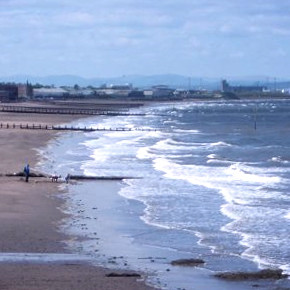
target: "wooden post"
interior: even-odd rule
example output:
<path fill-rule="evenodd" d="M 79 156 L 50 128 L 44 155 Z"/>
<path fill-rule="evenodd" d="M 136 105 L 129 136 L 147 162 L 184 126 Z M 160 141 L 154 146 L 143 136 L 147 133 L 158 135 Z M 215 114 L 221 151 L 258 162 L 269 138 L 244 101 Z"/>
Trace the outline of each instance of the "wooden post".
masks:
<path fill-rule="evenodd" d="M 254 122 L 254 128 L 256 132 L 257 126 L 257 104 L 255 108 Z"/>

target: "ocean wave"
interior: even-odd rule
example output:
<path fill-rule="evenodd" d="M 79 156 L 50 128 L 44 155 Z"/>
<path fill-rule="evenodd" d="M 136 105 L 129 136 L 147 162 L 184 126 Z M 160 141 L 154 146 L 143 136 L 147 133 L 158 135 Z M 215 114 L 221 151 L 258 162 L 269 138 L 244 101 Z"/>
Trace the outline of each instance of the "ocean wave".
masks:
<path fill-rule="evenodd" d="M 185 178 L 192 182 L 198 178 L 199 181 L 195 181 L 200 184 L 216 184 L 211 186 L 218 189 L 220 184 L 228 184 L 233 185 L 232 182 L 235 181 L 252 182 L 252 184 L 258 184 L 262 185 L 267 184 L 277 184 L 281 182 L 281 178 L 277 176 L 270 176 L 267 174 L 258 173 L 254 172 L 256 168 L 251 168 L 240 163 L 236 163 L 228 167 L 224 168 L 220 168 L 197 165 L 182 165 L 174 163 L 169 160 L 165 158 L 156 158 L 154 161 L 154 165 L 157 170 L 165 172 L 168 175 L 175 179 L 183 179 Z M 253 172 L 249 171 L 253 169 Z M 190 179 L 192 176 L 192 180 Z"/>
<path fill-rule="evenodd" d="M 221 165 L 225 166 L 229 164 L 232 164 L 233 162 L 227 160 L 211 159 L 209 160 L 207 160 L 206 163 L 208 164 L 212 164 Z"/>
<path fill-rule="evenodd" d="M 207 158 L 210 159 L 206 161 L 208 165 L 209 164 L 218 164 L 225 165 L 235 163 L 232 161 L 228 160 L 223 157 L 220 156 L 216 154 L 209 154 L 208 156 L 207 154 Z"/>
<path fill-rule="evenodd" d="M 139 149 L 138 150 L 136 156 L 139 159 L 147 159 L 154 158 L 156 155 L 152 153 L 149 152 L 150 148 L 151 147 L 143 147 Z"/>
<path fill-rule="evenodd" d="M 289 212 L 283 217 L 286 219 L 290 220 L 290 212 Z"/>
<path fill-rule="evenodd" d="M 166 158 L 157 158 L 153 160 L 153 166 L 155 170 L 163 172 L 166 178 L 180 180 L 184 180 L 192 184 L 214 190 L 220 193 L 228 204 L 238 204 L 245 205 L 255 203 L 257 199 L 262 200 L 276 198 L 280 198 L 281 194 L 277 189 L 280 185 L 282 178 L 275 176 L 271 176 L 268 174 L 257 174 L 257 172 L 252 173 L 243 171 L 242 166 L 237 164 L 229 166 L 214 166 L 182 165 L 174 162 Z M 269 185 L 277 190 L 270 191 L 260 190 L 259 189 Z"/>
<path fill-rule="evenodd" d="M 190 143 L 180 142 L 172 140 L 174 139 L 169 138 L 168 139 L 164 139 L 159 141 L 155 144 L 151 146 L 151 149 L 160 150 L 161 152 L 165 150 L 166 151 L 177 151 L 192 150 L 192 147 Z"/>
<path fill-rule="evenodd" d="M 191 143 L 179 141 L 174 140 L 174 139 L 169 138 L 165 140 L 169 143 L 168 144 L 172 145 L 181 146 L 191 146 Z"/>
<path fill-rule="evenodd" d="M 289 277 L 290 273 L 290 264 L 284 264 L 280 266 L 280 268 L 283 272 L 284 273 L 288 275 Z"/>
<path fill-rule="evenodd" d="M 288 250 L 288 237 L 283 238 L 266 235 L 258 234 L 260 235 L 241 233 L 242 239 L 241 244 L 247 248 L 241 255 L 244 258 L 254 261 L 258 266 L 258 267 L 262 269 L 267 268 L 280 268 L 284 274 L 290 274 L 290 266 L 289 261 L 286 261 L 283 252 Z M 277 257 L 273 255 L 273 251 L 275 248 L 276 254 L 280 253 L 281 256 L 278 262 Z M 267 248 L 269 252 L 268 254 Z"/>
<path fill-rule="evenodd" d="M 281 178 L 277 176 L 271 176 L 264 174 L 257 174 L 253 172 L 251 172 L 249 167 L 246 167 L 240 164 L 239 162 L 228 167 L 227 172 L 232 178 L 233 180 L 246 182 L 248 183 L 269 184 L 276 184 L 281 182 Z M 250 169 L 254 170 L 256 169 L 252 168 Z"/>
<path fill-rule="evenodd" d="M 276 157 L 272 157 L 270 160 L 270 161 L 284 164 L 288 164 L 290 160 L 289 158 L 284 158 L 280 156 L 274 156 Z"/>
<path fill-rule="evenodd" d="M 174 133 L 184 133 L 188 134 L 189 133 L 194 134 L 198 134 L 201 132 L 198 130 L 194 130 L 190 129 L 186 130 L 188 129 L 174 129 Z"/>
<path fill-rule="evenodd" d="M 278 222 L 282 219 L 285 214 L 285 210 L 277 208 L 261 206 L 257 207 L 253 207 L 250 205 L 225 204 L 221 207 L 221 211 L 233 221 L 223 226 L 220 230 L 230 233 L 238 235 L 242 238 L 239 243 L 246 249 L 242 252 L 241 256 L 258 264 L 260 268 L 270 267 L 282 268 L 286 273 L 290 264 L 285 264 L 288 254 L 285 257 L 285 253 L 288 252 L 288 244 L 289 236 L 288 232 L 283 229 L 282 223 Z M 276 232 L 271 230 L 275 222 L 272 221 L 276 221 L 281 225 L 280 231 L 278 227 L 278 236 Z"/>
<path fill-rule="evenodd" d="M 211 154 L 207 155 L 207 158 L 212 159 L 221 159 L 221 157 L 219 155 L 215 154 Z"/>
<path fill-rule="evenodd" d="M 221 141 L 217 142 L 211 143 L 210 142 L 209 147 L 231 147 L 232 145 L 228 143 Z"/>
<path fill-rule="evenodd" d="M 270 162 L 273 167 L 265 167 L 265 162 L 261 165 L 251 153 L 251 144 L 247 145 L 250 154 L 244 158 L 248 163 L 230 161 L 228 158 L 243 160 L 244 157 L 238 149 L 239 139 L 234 136 L 222 135 L 215 131 L 210 131 L 202 124 L 196 124 L 200 131 L 195 129 L 195 124 L 190 118 L 191 126 L 184 117 L 185 125 L 178 121 L 172 120 L 179 128 L 169 129 L 170 123 L 164 122 L 164 131 L 148 132 L 131 131 L 127 132 L 93 132 L 87 134 L 84 149 L 91 160 L 85 160 L 81 165 L 82 173 L 89 175 L 121 174 L 142 176 L 141 180 L 125 180 L 126 186 L 122 187 L 120 194 L 125 197 L 141 201 L 145 206 L 145 213 L 142 205 L 136 214 L 146 223 L 165 229 L 173 229 L 190 230 L 203 241 L 206 246 L 221 252 L 236 253 L 231 246 L 222 248 L 225 244 L 218 242 L 223 239 L 229 243 L 236 241 L 239 253 L 249 248 L 242 256 L 260 262 L 263 256 L 258 251 L 260 246 L 266 248 L 269 244 L 263 244 L 259 237 L 248 235 L 248 230 L 263 230 L 271 237 L 277 233 L 279 224 L 267 230 L 264 226 L 264 222 L 277 221 L 265 205 L 273 206 L 273 211 L 279 211 L 281 224 L 289 225 L 290 213 L 285 210 L 288 203 L 284 203 L 284 211 L 280 211 L 279 204 L 282 204 L 279 194 L 282 185 L 286 196 L 286 190 L 289 186 L 287 179 L 290 169 Z M 121 127 L 133 128 L 139 126 L 146 121 L 143 117 L 134 119 L 120 117 L 101 121 L 97 126 L 113 127 L 117 124 Z M 265 148 L 276 155 L 283 155 L 285 151 L 279 151 L 272 148 Z M 272 162 L 288 162 L 280 156 L 274 156 Z M 192 160 L 207 162 L 206 164 L 182 164 Z M 182 249 L 183 245 L 181 238 L 178 243 L 177 249 Z M 155 126 L 162 125 L 162 117 L 158 119 Z M 209 235 L 213 232 L 217 235 L 216 240 Z M 281 267 L 288 268 L 287 263 L 280 263 Z M 237 244 L 241 237 L 242 248 Z M 265 159 L 272 155 L 262 155 Z M 218 104 L 213 104 L 213 111 Z M 230 158 L 227 149 L 230 148 Z M 226 232 L 221 233 L 220 228 Z M 271 246 L 271 241 L 266 240 Z M 181 142 L 185 140 L 192 142 Z M 261 152 L 266 149 L 262 147 Z"/>

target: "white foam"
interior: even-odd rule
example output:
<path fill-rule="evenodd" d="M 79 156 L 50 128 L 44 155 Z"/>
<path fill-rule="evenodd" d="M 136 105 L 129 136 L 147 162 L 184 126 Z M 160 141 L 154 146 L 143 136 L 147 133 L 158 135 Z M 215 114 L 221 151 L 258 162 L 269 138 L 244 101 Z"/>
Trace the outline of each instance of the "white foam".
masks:
<path fill-rule="evenodd" d="M 155 145 L 151 146 L 152 149 L 160 150 L 175 151 L 189 150 L 191 149 L 190 144 L 182 142 L 178 142 L 168 138 L 169 139 L 164 139 L 157 142 Z"/>
<path fill-rule="evenodd" d="M 268 184 L 279 183 L 281 180 L 281 178 L 276 176 L 259 175 L 251 172 L 248 166 L 245 170 L 245 167 L 238 163 L 232 165 L 227 169 L 227 173 L 232 176 L 234 180 L 239 181 L 247 182 L 249 183 Z"/>
<path fill-rule="evenodd" d="M 227 160 L 217 159 L 209 159 L 211 160 L 207 160 L 206 163 L 209 164 L 232 164 L 233 162 Z"/>
<path fill-rule="evenodd" d="M 226 159 L 222 157 L 217 154 L 210 154 L 206 157 L 210 160 L 207 160 L 208 165 L 209 164 L 231 164 L 235 162 Z"/>
<path fill-rule="evenodd" d="M 289 162 L 290 161 L 280 156 L 275 156 L 277 157 L 273 157 L 272 156 L 271 161 L 284 164 L 288 164 Z"/>
<path fill-rule="evenodd" d="M 277 262 L 276 258 L 270 256 L 266 256 L 257 254 L 257 247 L 262 247 L 263 249 L 263 244 L 265 243 L 267 244 L 271 244 L 278 249 L 281 247 L 281 243 L 277 237 L 276 239 L 273 237 L 259 235 L 259 238 L 255 235 L 249 235 L 241 234 L 242 238 L 242 240 L 241 244 L 247 247 L 247 249 L 242 253 L 242 257 L 253 261 L 257 264 L 259 268 L 263 269 L 264 268 L 279 268 L 284 271 L 282 272 L 285 274 L 289 274 L 290 272 L 290 264 L 284 264 Z"/>
<path fill-rule="evenodd" d="M 232 145 L 222 141 L 217 142 L 211 143 L 208 145 L 211 147 L 218 147 L 216 146 L 222 147 L 220 146 L 225 147 L 231 147 Z"/>
<path fill-rule="evenodd" d="M 208 157 L 206 158 L 213 159 L 220 159 L 220 156 L 216 154 L 210 154 L 206 156 Z"/>
<path fill-rule="evenodd" d="M 165 177 L 178 180 L 185 180 L 192 184 L 205 187 L 221 193 L 227 203 L 244 204 L 250 204 L 258 198 L 266 198 L 281 197 L 279 191 L 271 191 L 259 190 L 259 186 L 261 188 L 271 185 L 271 187 L 279 187 L 282 180 L 280 177 L 274 176 L 267 174 L 255 172 L 255 169 L 248 166 L 245 167 L 241 164 L 235 164 L 228 167 L 213 167 L 197 165 L 181 165 L 173 162 L 167 158 L 157 158 L 153 160 L 153 165 L 156 170 L 163 172 Z M 248 169 L 248 173 L 244 171 Z"/>
<path fill-rule="evenodd" d="M 240 218 L 240 217 L 237 212 L 236 212 L 232 209 L 232 205 L 230 204 L 225 204 L 221 206 L 221 212 L 226 216 L 233 220 L 236 220 Z M 226 224 L 228 225 L 222 227 L 223 232 L 224 231 L 228 231 L 228 229 L 227 229 L 229 224 Z"/>
<path fill-rule="evenodd" d="M 155 155 L 150 153 L 150 151 L 149 153 L 150 147 L 143 147 L 139 149 L 138 150 L 136 156 L 139 159 L 149 159 L 154 157 Z"/>
<path fill-rule="evenodd" d="M 152 206 L 158 211 L 162 205 L 160 201 L 160 197 L 172 198 L 171 194 L 182 198 L 181 182 L 163 179 L 161 175 L 169 179 L 182 180 L 195 185 L 212 189 L 204 192 L 212 194 L 219 193 L 223 196 L 225 203 L 221 208 L 221 212 L 233 221 L 222 228 L 223 230 L 241 235 L 243 245 L 249 249 L 244 255 L 249 257 L 254 251 L 253 242 L 254 236 L 242 234 L 242 230 L 247 232 L 247 228 L 237 228 L 238 223 L 244 220 L 246 225 L 249 216 L 253 225 L 272 218 L 274 213 L 264 207 L 256 211 L 254 207 L 249 207 L 255 202 L 255 198 L 274 198 L 278 195 L 277 187 L 282 185 L 285 180 L 275 174 L 290 170 L 286 168 L 260 168 L 256 164 L 246 165 L 242 163 L 233 163 L 216 154 L 210 152 L 218 152 L 219 148 L 224 149 L 233 145 L 223 141 L 208 143 L 198 143 L 201 139 L 194 138 L 195 143 L 178 142 L 180 135 L 189 133 L 203 134 L 197 130 L 169 129 L 169 132 L 139 132 L 135 131 L 125 132 L 101 132 L 93 133 L 87 136 L 90 140 L 84 143 L 91 155 L 92 160 L 82 165 L 86 175 L 93 175 L 104 172 L 119 172 L 126 173 L 131 172 L 140 174 L 145 178 L 141 180 L 127 180 L 128 185 L 121 190 L 120 194 L 128 198 L 133 198 L 142 201 L 146 206 L 145 214 L 142 218 L 145 222 L 160 227 L 167 229 L 187 226 L 183 222 L 175 219 L 170 224 L 169 219 L 159 220 L 160 215 L 152 210 Z M 186 156 L 193 157 L 194 148 L 208 149 L 207 166 L 193 164 L 189 165 L 183 165 L 172 159 Z M 109 119 L 98 126 L 112 127 L 116 124 L 121 127 L 134 128 L 133 122 L 124 121 L 128 118 Z M 290 213 L 285 211 L 279 215 L 289 221 Z M 259 255 L 250 257 L 261 264 Z M 200 194 L 201 190 L 191 191 L 191 194 Z M 203 239 L 202 233 L 194 232 L 199 238 Z M 278 156 L 275 162 L 281 162 L 282 158 Z M 151 161 L 153 166 L 158 172 L 152 172 Z M 169 202 L 163 206 L 168 209 Z M 130 161 L 122 163 L 125 158 Z M 280 211 L 276 207 L 272 211 Z M 135 156 L 139 159 L 133 162 Z M 97 139 L 91 139 L 93 135 Z M 213 162 L 215 166 L 210 166 Z M 283 266 L 287 268 L 288 264 Z M 229 162 L 231 166 L 227 166 Z"/>
<path fill-rule="evenodd" d="M 283 217 L 286 219 L 290 220 L 290 211 Z"/>
<path fill-rule="evenodd" d="M 281 268 L 279 269 L 283 270 L 283 273 L 288 275 L 289 276 L 290 275 L 290 264 L 285 264 L 279 267 Z M 288 276 L 288 279 L 290 278 Z"/>
<path fill-rule="evenodd" d="M 209 168 L 204 166 L 190 165 L 180 165 L 170 161 L 165 158 L 158 158 L 154 160 L 153 165 L 156 170 L 161 171 L 165 173 L 165 177 L 173 179 L 185 180 L 193 184 L 203 186 L 209 188 L 217 189 L 217 183 L 224 183 L 225 181 L 223 177 L 220 173 L 220 168 Z"/>
<path fill-rule="evenodd" d="M 198 134 L 201 132 L 198 130 L 192 130 L 188 129 L 190 130 L 182 129 L 174 129 L 174 132 L 177 133 L 189 133 L 194 134 Z"/>

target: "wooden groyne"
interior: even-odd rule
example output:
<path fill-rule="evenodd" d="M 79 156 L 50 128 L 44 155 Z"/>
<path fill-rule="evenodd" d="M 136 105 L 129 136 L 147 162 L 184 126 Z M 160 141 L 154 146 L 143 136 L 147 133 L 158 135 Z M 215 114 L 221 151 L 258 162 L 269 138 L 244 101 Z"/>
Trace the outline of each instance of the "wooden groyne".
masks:
<path fill-rule="evenodd" d="M 68 181 L 69 180 L 77 180 L 82 181 L 82 180 L 86 181 L 93 180 L 115 180 L 134 179 L 141 179 L 141 177 L 123 176 L 95 176 L 77 175 L 69 175 Z M 55 176 L 57 176 L 59 180 L 60 178 L 61 180 L 61 176 L 38 173 L 30 172 L 29 175 L 29 177 L 36 178 L 46 178 L 51 179 Z M 0 176 L 5 177 L 23 177 L 25 176 L 24 172 L 19 172 L 15 173 L 12 173 L 0 174 Z"/>
<path fill-rule="evenodd" d="M 44 105 L 48 105 L 49 106 L 51 105 L 55 106 L 68 107 L 68 106 L 76 108 L 93 108 L 101 110 L 111 110 L 115 111 L 118 110 L 127 111 L 132 108 L 138 108 L 144 106 L 144 102 L 135 102 L 133 103 L 129 101 L 127 102 L 107 101 L 101 100 L 103 101 L 92 102 L 71 101 L 63 101 L 57 100 L 59 101 L 51 100 L 44 100 L 40 102 Z"/>
<path fill-rule="evenodd" d="M 57 126 L 42 124 L 25 124 L 5 123 L 0 123 L 0 129 L 11 129 L 42 130 L 46 130 L 67 131 L 81 131 L 85 132 L 104 131 L 121 131 L 125 132 L 136 131 L 153 132 L 160 131 L 156 129 L 140 128 L 128 128 L 124 127 L 108 128 L 99 128 L 87 127 L 65 126 Z"/>
<path fill-rule="evenodd" d="M 94 176 L 76 175 L 70 175 L 69 179 L 72 180 L 115 180 L 132 179 L 142 179 L 139 177 L 121 176 Z"/>
<path fill-rule="evenodd" d="M 147 114 L 139 113 L 131 113 L 122 111 L 114 110 L 107 110 L 99 108 L 85 108 L 65 107 L 67 108 L 61 107 L 49 107 L 27 106 L 10 106 L 4 105 L 6 106 L 0 106 L 0 111 L 4 112 L 23 113 L 47 114 L 59 114 L 82 115 L 95 115 L 118 116 L 144 116 Z"/>

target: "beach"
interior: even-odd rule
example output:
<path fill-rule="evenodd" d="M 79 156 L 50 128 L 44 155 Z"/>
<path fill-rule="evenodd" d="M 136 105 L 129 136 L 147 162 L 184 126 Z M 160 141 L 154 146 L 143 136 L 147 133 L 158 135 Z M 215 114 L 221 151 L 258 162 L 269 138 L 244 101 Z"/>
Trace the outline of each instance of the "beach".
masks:
<path fill-rule="evenodd" d="M 153 285 L 159 289 L 198 289 L 244 290 L 258 287 L 265 289 L 289 289 L 289 281 L 276 272 L 260 279 L 260 269 L 288 270 L 288 208 L 288 168 L 287 153 L 284 139 L 273 121 L 284 123 L 287 116 L 282 110 L 288 103 L 262 103 L 256 131 L 252 128 L 252 109 L 257 103 L 190 102 L 171 104 L 151 104 L 143 108 L 129 110 L 134 113 L 146 113 L 126 116 L 92 116 L 45 114 L 0 113 L 0 123 L 4 124 L 0 131 L 1 156 L 0 170 L 1 178 L 0 205 L 0 289 L 151 289 L 149 285 Z M 11 124 L 66 125 L 84 128 L 124 128 L 133 130 L 61 131 L 13 128 Z M 32 173 L 56 174 L 62 176 L 57 184 L 47 177 L 32 177 L 27 184 L 22 176 L 12 176 L 22 171 L 26 163 L 30 164 Z M 67 185 L 63 178 L 68 172 L 73 176 L 126 176 L 125 180 L 71 180 Z M 269 220 L 260 209 L 267 210 Z M 279 242 L 279 247 L 272 247 L 274 241 Z M 275 105 L 278 112 L 272 116 Z M 233 123 L 227 123 L 227 117 L 232 119 Z M 144 128 L 150 130 L 144 131 L 133 128 Z M 215 273 L 221 273 L 220 278 L 215 277 Z M 271 233 L 271 239 L 263 238 Z M 223 278 L 229 273 L 230 278 Z"/>
<path fill-rule="evenodd" d="M 47 178 L 31 178 L 27 184 L 22 177 L 11 177 L 1 176 L 0 205 L 0 218 L 1 222 L 0 231 L 0 289 L 30 289 L 151 289 L 142 282 L 136 281 L 141 277 L 106 277 L 113 271 L 100 267 L 92 266 L 89 262 L 79 260 L 71 255 L 64 242 L 71 238 L 59 231 L 59 225 L 65 215 L 60 209 L 63 204 L 63 200 L 57 197 L 60 193 L 57 183 L 53 183 Z M 56 132 L 50 131 L 11 129 L 0 129 L 1 158 L 0 169 L 1 174 L 22 172 L 26 163 L 30 164 L 31 172 L 35 172 L 35 167 L 40 157 L 36 149 L 45 146 L 49 140 L 55 138 Z M 14 113 L 0 113 L 0 123 L 31 124 L 45 124 L 54 125 L 66 123 L 84 116 L 26 114 Z"/>

